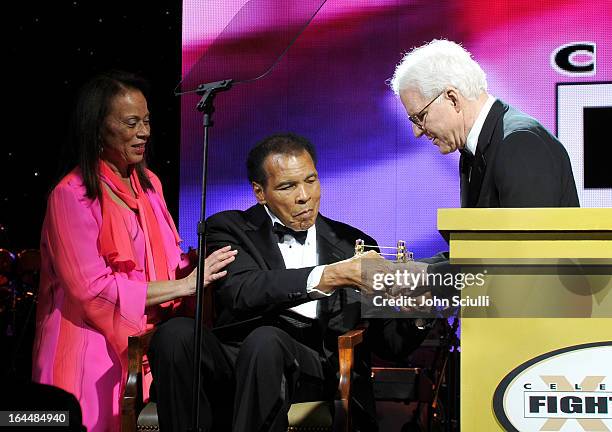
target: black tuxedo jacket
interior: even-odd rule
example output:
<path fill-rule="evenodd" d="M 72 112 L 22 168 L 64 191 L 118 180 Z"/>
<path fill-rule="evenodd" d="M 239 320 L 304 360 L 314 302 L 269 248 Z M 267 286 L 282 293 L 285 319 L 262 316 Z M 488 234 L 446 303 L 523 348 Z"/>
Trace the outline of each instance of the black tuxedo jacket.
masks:
<path fill-rule="evenodd" d="M 286 269 L 269 217 L 262 205 L 256 205 L 245 211 L 226 211 L 211 216 L 207 221 L 207 248 L 211 252 L 227 245 L 239 251 L 235 261 L 227 267 L 228 275 L 217 282 L 215 289 L 215 306 L 217 315 L 215 332 L 222 342 L 239 342 L 258 326 L 283 322 L 282 330 L 287 330 L 287 323 L 276 319 L 288 314 L 287 309 L 311 300 L 306 291 L 307 278 L 313 267 L 297 269 Z M 337 337 L 361 323 L 361 295 L 351 288 L 336 289 L 333 295 L 319 299 L 316 324 L 320 330 L 318 352 L 337 373 L 338 370 Z M 415 327 L 413 320 L 391 319 L 371 319 L 361 352 L 372 351 L 384 358 L 404 357 L 422 342 L 426 332 Z M 376 245 L 375 240 L 355 228 L 319 215 L 316 221 L 317 235 L 317 245 L 320 265 L 333 263 L 352 257 L 354 253 L 355 240 L 364 239 L 366 244 Z M 374 423 L 375 419 L 374 401 L 369 379 L 369 356 L 363 355 L 356 363 L 356 379 L 353 386 L 355 401 Z"/>
<path fill-rule="evenodd" d="M 264 323 L 274 322 L 275 317 L 288 314 L 287 309 L 312 300 L 306 290 L 307 278 L 313 268 L 286 269 L 269 216 L 262 205 L 256 205 L 244 211 L 232 210 L 215 214 L 207 220 L 207 249 L 211 252 L 227 245 L 238 251 L 235 261 L 227 267 L 228 275 L 216 283 L 215 291 L 216 327 L 223 327 L 218 333 L 221 339 L 240 339 Z M 347 331 L 355 328 L 361 321 L 361 295 L 352 288 L 337 289 L 331 296 L 319 299 L 316 324 L 321 327 L 322 341 L 320 352 L 329 358 L 337 354 L 337 337 Z M 391 320 L 373 319 L 368 321 L 369 347 L 382 357 L 401 357 L 407 354 L 419 344 L 423 336 L 410 320 Z M 355 239 L 363 239 L 366 244 L 376 245 L 375 240 L 358 229 L 319 215 L 316 221 L 319 265 L 330 264 L 354 256 Z"/>
<path fill-rule="evenodd" d="M 497 99 L 493 105 L 486 119 L 479 137 L 476 152 L 473 157 L 466 151 L 462 151 L 460 162 L 461 184 L 461 206 L 489 208 L 506 207 L 579 207 L 579 202 L 569 157 L 563 145 L 537 121 Z"/>

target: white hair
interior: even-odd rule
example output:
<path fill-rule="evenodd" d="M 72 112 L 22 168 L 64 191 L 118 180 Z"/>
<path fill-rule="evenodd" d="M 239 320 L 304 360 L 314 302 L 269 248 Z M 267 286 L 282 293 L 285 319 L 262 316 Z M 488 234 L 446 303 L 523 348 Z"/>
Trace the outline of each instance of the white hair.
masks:
<path fill-rule="evenodd" d="M 400 91 L 409 88 L 414 88 L 427 98 L 433 98 L 447 87 L 452 86 L 458 89 L 462 95 L 471 100 L 477 99 L 481 93 L 487 91 L 486 74 L 472 58 L 471 54 L 460 45 L 452 41 L 435 39 L 428 43 L 416 48 L 405 54 L 402 60 L 396 68 L 393 77 L 390 82 L 391 88 L 398 96 Z"/>

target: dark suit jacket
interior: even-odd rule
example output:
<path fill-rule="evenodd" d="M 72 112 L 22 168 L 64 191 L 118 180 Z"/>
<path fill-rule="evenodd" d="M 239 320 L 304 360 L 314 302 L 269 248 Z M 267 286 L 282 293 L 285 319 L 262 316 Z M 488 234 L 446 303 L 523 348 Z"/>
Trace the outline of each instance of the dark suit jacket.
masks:
<path fill-rule="evenodd" d="M 579 207 L 579 202 L 569 157 L 563 145 L 537 121 L 497 99 L 493 105 L 486 119 L 479 137 L 475 157 L 463 150 L 460 161 L 461 183 L 461 207 L 495 208 L 500 207 Z"/>
<path fill-rule="evenodd" d="M 215 306 L 217 311 L 216 332 L 221 340 L 239 340 L 245 338 L 255 327 L 277 323 L 277 318 L 287 314 L 287 309 L 311 300 L 306 291 L 307 278 L 313 267 L 297 269 L 286 269 L 269 217 L 262 205 L 256 205 L 245 211 L 232 210 L 216 214 L 207 219 L 207 236 L 208 250 L 212 252 L 226 245 L 238 250 L 236 260 L 227 267 L 228 275 L 219 281 L 215 289 Z M 347 331 L 355 328 L 361 321 L 361 310 L 360 295 L 353 288 L 337 289 L 331 296 L 319 299 L 317 323 L 321 331 L 321 345 L 317 348 L 322 356 L 338 371 L 337 346 L 337 337 Z M 365 346 L 384 358 L 404 356 L 420 344 L 425 334 L 416 328 L 412 320 L 393 320 L 371 319 L 366 336 Z M 355 228 L 319 215 L 316 221 L 319 261 L 321 265 L 337 262 L 354 256 L 355 239 L 364 239 L 366 244 L 376 245 L 375 240 Z M 364 394 L 354 396 L 363 400 L 361 404 L 365 410 L 373 414 L 373 400 L 366 400 L 372 396 Z M 362 376 L 368 376 L 367 363 L 364 355 L 364 362 L 357 365 L 357 370 L 362 370 Z"/>

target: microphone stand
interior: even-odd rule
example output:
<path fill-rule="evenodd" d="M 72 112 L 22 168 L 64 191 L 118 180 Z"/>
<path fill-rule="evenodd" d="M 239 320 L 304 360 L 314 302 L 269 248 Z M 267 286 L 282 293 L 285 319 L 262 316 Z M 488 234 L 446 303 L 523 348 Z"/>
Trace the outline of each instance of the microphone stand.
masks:
<path fill-rule="evenodd" d="M 213 125 L 212 118 L 214 111 L 214 99 L 217 93 L 229 90 L 233 84 L 230 79 L 199 85 L 196 92 L 201 98 L 196 107 L 203 115 L 204 138 L 203 143 L 202 182 L 201 205 L 201 214 L 197 229 L 198 235 L 198 256 L 195 317 L 194 362 L 194 377 L 192 401 L 192 432 L 203 432 L 199 425 L 201 417 L 200 407 L 201 361 L 201 351 L 203 320 L 204 280 L 204 270 L 206 250 L 206 195 L 209 130 Z"/>
<path fill-rule="evenodd" d="M 215 112 L 213 102 L 217 93 L 229 90 L 235 82 L 231 79 L 228 79 L 199 85 L 195 91 L 201 98 L 197 105 L 197 110 L 203 113 L 204 140 L 203 147 L 201 214 L 197 229 L 198 233 L 198 261 L 197 274 L 194 348 L 194 376 L 192 400 L 192 432 L 203 432 L 199 425 L 202 415 L 200 411 L 201 357 L 202 331 L 203 326 L 204 280 L 204 268 L 206 249 L 206 228 L 205 223 L 206 213 L 205 209 L 206 203 L 207 166 L 209 131 L 213 124 L 211 115 Z M 261 74 L 253 78 L 236 81 L 236 83 L 243 83 L 256 81 L 268 75 L 314 18 L 317 13 L 325 4 L 326 0 L 312 0 L 317 7 L 312 13 L 307 16 L 308 20 L 298 29 L 293 33 L 293 38 L 286 43 L 286 47 L 281 53 L 276 53 L 274 62 Z M 238 22 L 235 17 L 248 15 L 253 10 L 262 4 L 268 4 L 270 0 L 260 1 L 251 0 L 244 6 L 228 25 L 224 31 L 234 29 L 232 23 Z M 226 75 L 239 75 L 235 71 Z M 180 94 L 193 93 L 188 91 Z M 252 10 L 251 6 L 256 6 Z"/>

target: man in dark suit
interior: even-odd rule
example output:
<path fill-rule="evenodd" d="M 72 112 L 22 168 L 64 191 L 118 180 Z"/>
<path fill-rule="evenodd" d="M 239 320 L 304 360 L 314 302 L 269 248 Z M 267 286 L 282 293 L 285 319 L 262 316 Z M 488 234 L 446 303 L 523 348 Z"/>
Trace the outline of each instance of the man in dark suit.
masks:
<path fill-rule="evenodd" d="M 258 203 L 245 211 L 231 210 L 212 215 L 207 222 L 207 241 L 210 252 L 228 245 L 238 251 L 235 261 L 227 267 L 227 276 L 219 281 L 215 290 L 216 324 L 213 338 L 208 337 L 202 350 L 204 378 L 217 379 L 213 371 L 231 369 L 234 382 L 233 431 L 287 431 L 287 412 L 292 403 L 333 398 L 337 382 L 338 362 L 337 337 L 361 323 L 361 291 L 370 289 L 361 278 L 361 257 L 354 258 L 355 241 L 362 238 L 368 245 L 377 245 L 373 239 L 357 229 L 319 215 L 320 189 L 314 148 L 306 139 L 292 134 L 269 136 L 250 151 L 247 163 L 248 176 Z M 405 356 L 422 341 L 426 332 L 417 328 L 412 320 L 371 319 L 362 352 L 374 351 L 384 357 Z M 375 408 L 369 381 L 368 355 L 363 355 L 357 362 L 354 384 L 354 422 L 361 425 L 362 430 L 376 430 Z M 177 344 L 177 329 L 170 322 L 161 328 L 162 334 L 156 343 L 156 351 Z M 168 369 L 169 365 L 157 363 L 153 371 Z M 208 391 L 206 401 L 216 397 Z M 190 371 L 180 371 L 183 376 Z"/>
<path fill-rule="evenodd" d="M 564 146 L 536 120 L 488 94 L 485 73 L 466 50 L 456 43 L 444 40 L 435 40 L 409 52 L 397 67 L 391 83 L 393 89 L 399 96 L 413 125 L 415 137 L 426 135 L 444 154 L 460 150 L 461 207 L 578 207 L 579 203 L 570 161 Z"/>
<path fill-rule="evenodd" d="M 400 98 L 412 123 L 413 133 L 417 138 L 424 135 L 445 155 L 460 150 L 460 172 L 461 206 L 486 208 L 505 207 L 579 207 L 579 202 L 569 157 L 563 145 L 537 121 L 488 94 L 485 73 L 464 48 L 453 42 L 445 40 L 435 40 L 408 52 L 397 67 L 391 82 L 392 89 Z M 449 264 L 449 252 L 443 252 L 425 260 L 429 264 L 428 273 L 452 274 L 462 270 Z M 434 286 L 429 288 L 438 296 L 454 294 Z M 453 419 L 458 413 L 449 412 L 447 416 Z"/>

